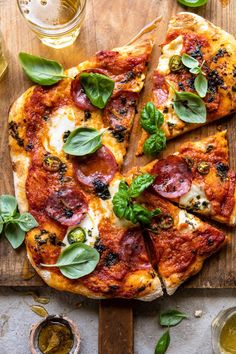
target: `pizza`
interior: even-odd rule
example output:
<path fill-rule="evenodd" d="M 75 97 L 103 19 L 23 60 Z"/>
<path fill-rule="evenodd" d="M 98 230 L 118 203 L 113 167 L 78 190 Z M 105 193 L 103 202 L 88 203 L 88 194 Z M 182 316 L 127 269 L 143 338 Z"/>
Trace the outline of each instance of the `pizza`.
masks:
<path fill-rule="evenodd" d="M 68 77 L 51 86 L 32 86 L 12 106 L 9 115 L 9 141 L 13 170 L 15 191 L 20 213 L 28 211 L 38 222 L 38 226 L 27 232 L 25 240 L 28 258 L 38 273 L 48 285 L 57 289 L 76 293 L 92 298 L 133 298 L 149 301 L 162 296 L 165 289 L 171 295 L 181 283 L 200 271 L 205 259 L 220 249 L 227 241 L 227 235 L 176 206 L 171 202 L 182 204 L 176 195 L 174 199 L 161 195 L 157 186 L 161 160 L 155 161 L 144 167 L 131 169 L 128 174 L 123 174 L 121 170 L 128 146 L 131 131 L 153 46 L 156 24 L 146 28 L 129 44 L 123 47 L 100 51 L 92 58 L 65 72 Z M 234 174 L 228 170 L 228 150 L 224 132 L 197 145 L 193 143 L 185 144 L 174 157 L 179 162 L 171 161 L 171 167 L 176 172 L 175 181 L 179 178 L 179 168 L 185 171 L 182 189 L 198 183 L 202 182 L 205 188 L 209 182 L 206 173 L 201 180 L 194 168 L 188 166 L 191 158 L 196 166 L 203 160 L 203 145 L 210 155 L 204 156 L 204 162 L 209 164 L 209 173 L 215 180 L 211 192 L 216 188 L 215 167 L 218 163 L 224 166 L 226 176 L 222 182 L 220 198 L 210 197 L 208 191 L 204 189 L 209 201 L 214 205 L 208 214 L 223 222 L 233 224 L 232 196 L 234 192 Z M 224 204 L 225 198 L 229 200 L 227 216 Z M 98 93 L 98 87 L 103 87 L 103 94 Z M 223 166 L 218 169 L 223 173 Z"/>
<path fill-rule="evenodd" d="M 158 161 L 154 161 L 144 168 L 145 171 L 157 175 L 153 185 L 153 189 L 157 194 L 178 204 L 181 208 L 206 216 L 223 223 L 230 225 L 235 225 L 236 221 L 236 175 L 234 171 L 229 168 L 229 161 L 228 146 L 226 136 L 226 130 L 200 140 L 187 142 L 181 145 L 176 153 Z"/>
<path fill-rule="evenodd" d="M 120 170 L 126 150 L 129 136 L 136 110 L 139 94 L 143 86 L 146 71 L 153 44 L 153 32 L 146 32 L 130 45 L 108 51 L 100 51 L 92 58 L 67 71 L 67 74 L 76 78 L 62 80 L 57 84 L 49 87 L 33 86 L 22 95 L 12 106 L 9 116 L 10 146 L 14 175 L 15 189 L 20 211 L 29 211 L 39 223 L 39 227 L 34 229 L 27 234 L 26 241 L 27 253 L 32 264 L 46 283 L 55 288 L 70 291 L 95 298 L 116 297 L 151 299 L 162 294 L 162 288 L 158 277 L 149 260 L 140 227 L 132 224 L 127 226 L 112 215 L 111 197 L 116 181 L 120 179 Z M 65 278 L 56 267 L 52 268 L 40 267 L 44 263 L 55 263 L 64 247 L 68 244 L 68 234 L 79 224 L 85 233 L 86 244 L 97 249 L 100 254 L 100 260 L 96 270 L 91 274 L 76 281 Z M 99 131 L 103 130 L 102 145 L 94 154 L 76 158 L 67 155 L 62 148 L 70 133 L 78 127 L 91 128 Z M 100 109 L 92 105 L 81 86 L 80 77 L 81 73 L 97 73 L 113 79 L 115 84 L 112 96 L 104 109 Z"/>
<path fill-rule="evenodd" d="M 236 108 L 236 41 L 234 37 L 230 34 L 217 27 L 203 18 L 193 13 L 179 13 L 171 19 L 168 29 L 165 41 L 161 46 L 162 53 L 159 59 L 157 67 L 153 74 L 152 96 L 151 100 L 155 105 L 164 115 L 164 122 L 161 128 L 165 133 L 167 139 L 173 138 L 193 129 L 221 118 L 235 112 Z M 200 124 L 196 118 L 193 123 L 185 119 L 187 117 L 180 117 L 179 112 L 174 106 L 174 101 L 178 101 L 175 96 L 175 91 L 187 93 L 196 93 L 195 81 L 199 68 L 191 69 L 191 57 L 198 64 L 203 74 L 200 78 L 205 77 L 209 83 L 204 98 L 202 98 L 206 111 L 206 117 Z M 137 152 L 138 155 L 143 153 L 143 146 L 149 134 L 143 130 L 141 139 L 140 139 Z M 190 66 L 188 67 L 183 64 L 182 60 L 183 54 L 190 58 Z"/>

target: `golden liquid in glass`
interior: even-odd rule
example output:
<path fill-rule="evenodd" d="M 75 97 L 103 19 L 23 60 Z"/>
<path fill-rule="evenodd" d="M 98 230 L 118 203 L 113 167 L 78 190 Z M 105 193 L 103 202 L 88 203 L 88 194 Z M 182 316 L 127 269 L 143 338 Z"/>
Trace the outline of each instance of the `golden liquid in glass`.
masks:
<path fill-rule="evenodd" d="M 220 338 L 220 346 L 223 354 L 236 354 L 236 315 L 233 315 L 233 316 L 229 318 L 223 327 L 221 331 Z"/>
<path fill-rule="evenodd" d="M 21 11 L 32 29 L 45 44 L 58 48 L 71 44 L 75 40 L 79 33 L 84 16 L 84 7 L 86 0 L 18 0 Z"/>

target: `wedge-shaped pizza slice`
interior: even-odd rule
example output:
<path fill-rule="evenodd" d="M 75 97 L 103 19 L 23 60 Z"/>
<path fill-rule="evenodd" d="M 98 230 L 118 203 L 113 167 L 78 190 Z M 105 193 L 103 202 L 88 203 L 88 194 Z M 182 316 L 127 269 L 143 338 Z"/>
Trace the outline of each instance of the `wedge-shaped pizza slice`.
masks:
<path fill-rule="evenodd" d="M 144 170 L 157 175 L 152 187 L 154 192 L 163 197 L 177 203 L 181 207 L 230 225 L 235 225 L 236 221 L 236 175 L 234 171 L 229 168 L 229 162 L 228 145 L 226 137 L 226 130 L 204 139 L 193 142 L 187 142 L 181 145 L 176 153 L 156 162 L 152 162 Z"/>
<path fill-rule="evenodd" d="M 112 220 L 112 187 L 116 180 L 121 178 L 119 172 L 126 150 L 129 136 L 138 100 L 139 93 L 142 89 L 148 62 L 153 46 L 153 25 L 147 30 L 130 45 L 109 51 L 100 51 L 93 58 L 66 72 L 75 79 L 66 79 L 50 87 L 35 86 L 26 91 L 12 106 L 9 117 L 11 158 L 13 165 L 15 190 L 18 203 L 21 212 L 29 211 L 36 219 L 39 226 L 27 234 L 26 239 L 28 257 L 39 274 L 50 286 L 96 298 L 111 297 L 138 298 L 151 299 L 161 295 L 162 291 L 159 279 L 149 261 L 140 228 L 133 225 L 116 224 L 116 219 Z"/>
<path fill-rule="evenodd" d="M 164 199 L 156 195 L 150 191 L 146 191 L 139 201 L 150 210 L 160 208 L 161 213 L 153 219 L 146 231 L 151 240 L 151 247 L 159 275 L 164 283 L 168 294 L 173 294 L 179 285 L 201 270 L 204 260 L 219 250 L 226 243 L 226 237 L 224 233 L 211 226 L 185 211 L 180 209 Z"/>
<path fill-rule="evenodd" d="M 165 41 L 162 46 L 162 53 L 159 59 L 157 68 L 154 72 L 153 77 L 152 101 L 155 105 L 164 115 L 164 122 L 161 128 L 165 133 L 167 139 L 169 139 L 230 114 L 236 110 L 236 41 L 233 36 L 212 24 L 205 19 L 193 13 L 180 13 L 171 19 Z M 148 136 L 147 132 L 143 130 L 142 135 L 138 148 L 138 154 L 142 153 L 144 144 Z"/>

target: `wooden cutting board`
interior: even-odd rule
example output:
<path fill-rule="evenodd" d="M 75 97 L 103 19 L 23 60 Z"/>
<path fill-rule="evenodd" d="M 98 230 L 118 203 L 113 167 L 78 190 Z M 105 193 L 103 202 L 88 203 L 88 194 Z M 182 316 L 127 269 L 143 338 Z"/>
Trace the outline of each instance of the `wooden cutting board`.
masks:
<path fill-rule="evenodd" d="M 162 15 L 163 19 L 159 26 L 156 43 L 150 68 L 155 68 L 160 51 L 158 45 L 164 38 L 168 22 L 171 16 L 180 11 L 189 10 L 178 5 L 176 0 L 88 0 L 86 19 L 79 37 L 74 45 L 68 48 L 57 50 L 44 46 L 27 26 L 19 11 L 15 0 L 0 0 L 0 24 L 5 46 L 5 51 L 9 65 L 8 72 L 0 83 L 0 130 L 1 134 L 0 155 L 0 193 L 13 193 L 12 172 L 8 149 L 8 131 L 7 116 L 10 105 L 21 93 L 31 85 L 20 69 L 17 57 L 19 51 L 24 51 L 43 56 L 59 61 L 67 68 L 73 66 L 86 59 L 97 51 L 103 49 L 109 49 L 125 44 L 145 25 L 158 16 Z M 207 261 L 202 272 L 187 283 L 187 287 L 210 288 L 236 287 L 236 230 L 225 228 L 232 237 L 232 242 L 227 248 Z M 15 252 L 2 237 L 0 241 L 0 285 L 10 286 L 21 285 L 42 285 L 42 281 L 36 276 L 27 281 L 22 279 L 22 271 L 25 278 L 30 278 L 30 274 L 26 271 L 27 265 L 24 246 Z M 236 32 L 236 0 L 222 0 L 209 0 L 208 5 L 198 9 L 196 12 L 234 35 Z M 215 132 L 220 125 L 228 130 L 230 149 L 231 167 L 236 168 L 236 122 L 235 115 L 187 134 L 168 143 L 168 149 L 164 152 L 165 156 L 177 148 L 179 144 L 186 140 L 199 138 Z M 135 158 L 134 153 L 140 133 L 138 125 L 134 124 L 130 148 L 125 163 L 124 169 L 127 170 L 130 166 L 144 164 L 147 158 Z M 149 85 L 146 85 L 144 93 L 149 91 Z M 138 115 L 136 115 L 136 124 L 138 119 Z M 148 79 L 150 78 L 150 69 Z"/>
<path fill-rule="evenodd" d="M 13 193 L 12 172 L 8 149 L 8 131 L 7 116 L 10 105 L 21 93 L 31 85 L 22 72 L 19 66 L 17 56 L 19 51 L 24 51 L 60 61 L 67 68 L 75 65 L 102 49 L 109 49 L 125 44 L 145 25 L 158 16 L 162 15 L 163 19 L 160 24 L 151 64 L 150 69 L 155 68 L 160 51 L 158 45 L 164 38 L 170 17 L 180 11 L 189 10 L 178 5 L 176 0 L 88 0 L 86 19 L 79 37 L 75 44 L 68 48 L 60 50 L 51 49 L 41 44 L 26 24 L 20 14 L 15 0 L 0 0 L 0 25 L 5 44 L 5 51 L 9 65 L 8 72 L 0 83 L 0 130 L 1 134 L 0 153 L 0 194 Z M 133 340 L 132 309 L 129 302 L 106 301 L 101 303 L 100 307 L 99 334 L 99 354 L 133 354 Z M 202 272 L 185 285 L 192 288 L 231 288 L 236 287 L 236 229 L 223 228 L 233 237 L 231 243 L 218 254 L 207 261 Z M 31 271 L 27 262 L 24 246 L 15 252 L 2 237 L 0 241 L 0 286 L 34 286 L 43 284 L 40 278 Z M 193 11 L 233 34 L 236 34 L 236 0 L 209 0 L 208 5 Z M 231 168 L 236 169 L 236 119 L 235 115 L 216 123 L 212 124 L 170 142 L 163 156 L 166 156 L 177 148 L 180 143 L 187 140 L 200 138 L 215 133 L 219 126 L 227 128 L 230 147 Z M 143 164 L 148 161 L 144 158 L 135 159 L 134 154 L 140 134 L 138 125 L 134 124 L 130 147 L 125 163 L 124 169 L 127 170 L 130 166 Z M 147 83 L 143 97 L 150 87 Z M 147 80 L 150 81 L 150 71 Z"/>

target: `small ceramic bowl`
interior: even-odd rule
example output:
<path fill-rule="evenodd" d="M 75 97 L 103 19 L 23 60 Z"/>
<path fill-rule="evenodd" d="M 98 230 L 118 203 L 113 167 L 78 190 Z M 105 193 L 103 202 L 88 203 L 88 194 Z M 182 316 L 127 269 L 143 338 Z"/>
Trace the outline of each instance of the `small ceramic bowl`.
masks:
<path fill-rule="evenodd" d="M 212 345 L 214 353 L 215 354 L 222 354 L 222 351 L 220 345 L 220 335 L 223 327 L 229 318 L 236 314 L 236 307 L 231 307 L 233 308 L 229 308 L 220 312 L 212 322 L 211 328 L 212 338 Z"/>
<path fill-rule="evenodd" d="M 29 339 L 29 344 L 31 352 L 31 354 L 42 354 L 41 350 L 39 348 L 38 340 L 41 329 L 50 322 L 55 324 L 56 323 L 64 325 L 68 327 L 71 331 L 73 335 L 73 346 L 70 351 L 69 354 L 77 354 L 79 353 L 80 345 L 80 333 L 77 327 L 74 322 L 67 318 L 59 315 L 49 315 L 51 316 L 47 316 L 44 320 L 40 321 L 31 327 Z"/>

